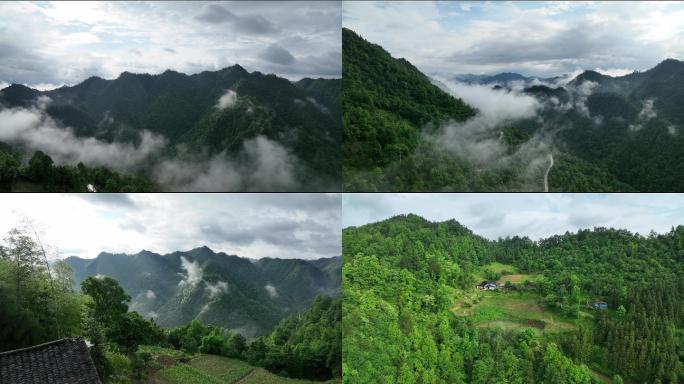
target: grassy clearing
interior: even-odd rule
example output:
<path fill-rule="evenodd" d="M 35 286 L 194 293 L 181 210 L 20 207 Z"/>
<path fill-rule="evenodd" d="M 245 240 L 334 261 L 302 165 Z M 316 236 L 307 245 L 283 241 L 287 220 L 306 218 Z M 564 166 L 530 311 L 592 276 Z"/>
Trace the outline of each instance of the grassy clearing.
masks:
<path fill-rule="evenodd" d="M 535 282 L 543 275 L 533 274 L 512 274 L 508 275 L 504 275 L 498 280 L 498 284 L 505 284 L 507 280 L 514 284 L 520 284 L 526 281 Z"/>
<path fill-rule="evenodd" d="M 260 368 L 256 368 L 242 379 L 236 382 L 235 384 L 313 384 L 317 383 L 320 384 L 320 382 L 315 382 L 311 381 L 287 378 L 275 375 L 264 369 Z M 328 383 L 333 383 L 333 381 L 329 381 Z"/>
<path fill-rule="evenodd" d="M 152 379 L 151 383 L 176 384 L 322 384 L 318 382 L 282 377 L 274 374 L 264 369 L 252 366 L 245 362 L 220 356 L 210 355 L 200 355 L 190 360 L 188 364 L 175 362 L 157 372 Z M 169 353 L 175 351 L 157 347 L 144 347 L 149 350 L 154 350 L 159 353 L 156 358 L 162 358 L 172 359 Z M 340 380 L 326 383 L 340 383 Z M 187 357 L 181 354 L 181 358 Z"/>
<path fill-rule="evenodd" d="M 190 361 L 190 365 L 194 368 L 218 379 L 225 383 L 233 383 L 250 373 L 255 368 L 247 363 L 242 361 L 214 355 L 203 355 Z"/>
<path fill-rule="evenodd" d="M 190 357 L 182 351 L 177 350 L 173 349 L 156 346 L 141 345 L 138 350 L 141 352 L 147 352 L 154 356 L 166 356 L 175 358 Z"/>
<path fill-rule="evenodd" d="M 493 271 L 491 272 L 499 273 L 506 272 L 513 273 L 517 273 L 518 271 L 516 267 L 512 265 L 508 264 L 505 264 L 497 262 L 492 262 L 481 267 L 482 271 L 487 269 Z"/>
<path fill-rule="evenodd" d="M 162 369 L 157 374 L 158 377 L 166 382 L 174 384 L 224 384 L 226 383 L 185 364 L 179 364 L 174 366 Z"/>
<path fill-rule="evenodd" d="M 520 284 L 525 281 L 529 281 L 533 282 L 538 280 L 543 275 L 535 274 L 521 274 L 515 266 L 509 264 L 505 264 L 497 262 L 493 262 L 479 267 L 473 274 L 477 282 L 488 280 L 486 276 L 486 271 L 501 274 L 501 277 L 496 281 L 500 284 L 504 284 L 507 280 L 515 284 Z"/>
<path fill-rule="evenodd" d="M 473 275 L 478 282 L 481 281 L 486 280 L 486 276 L 485 271 L 490 271 L 494 273 L 500 273 L 514 274 L 518 272 L 517 268 L 513 265 L 505 264 L 497 262 L 494 262 L 481 266 L 474 271 Z"/>
<path fill-rule="evenodd" d="M 453 310 L 455 314 L 462 316 L 468 316 L 472 318 L 475 325 L 482 327 L 499 327 L 505 329 L 514 329 L 533 328 L 542 333 L 556 333 L 576 329 L 576 321 L 565 318 L 543 307 L 539 302 L 539 298 L 536 294 L 525 293 L 481 292 L 475 292 L 470 302 L 470 307 L 457 303 Z"/>

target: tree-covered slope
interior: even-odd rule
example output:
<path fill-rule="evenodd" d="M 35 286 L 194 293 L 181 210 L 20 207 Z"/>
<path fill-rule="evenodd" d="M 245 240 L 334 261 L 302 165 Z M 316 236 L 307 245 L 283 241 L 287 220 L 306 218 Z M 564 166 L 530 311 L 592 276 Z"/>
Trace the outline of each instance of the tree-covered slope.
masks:
<path fill-rule="evenodd" d="M 684 62 L 668 59 L 649 70 L 618 77 L 611 77 L 587 70 L 569 83 L 568 87 L 584 87 L 592 90 L 586 100 L 584 113 L 546 108 L 543 117 L 557 126 L 564 124 L 565 129 L 558 130 L 558 143 L 570 154 L 582 160 L 596 165 L 627 186 L 624 190 L 651 191 L 684 191 L 684 185 L 678 175 L 684 172 L 684 136 L 682 132 L 684 121 L 680 106 L 684 99 L 681 87 L 684 82 Z"/>
<path fill-rule="evenodd" d="M 377 167 L 382 168 L 411 154 L 421 140 L 421 132 L 428 123 L 437 124 L 446 120 L 462 121 L 473 115 L 474 111 L 460 100 L 453 97 L 432 84 L 429 78 L 406 60 L 394 58 L 380 46 L 368 42 L 351 30 L 343 28 L 343 74 L 342 95 L 343 117 L 343 166 L 352 178 L 354 171 L 372 170 Z"/>
<path fill-rule="evenodd" d="M 331 298 L 317 297 L 313 302 L 310 307 L 300 314 L 294 315 L 280 321 L 270 334 L 254 340 L 245 353 L 250 363 L 264 367 L 274 372 L 281 372 L 287 376 L 321 380 L 341 376 L 341 366 L 342 332 L 341 325 L 342 317 L 342 298 Z"/>
<path fill-rule="evenodd" d="M 331 258 L 312 261 L 287 259 L 264 259 L 254 262 L 237 256 L 214 252 L 208 248 L 204 247 L 185 252 L 176 252 L 166 255 L 143 251 L 134 255 L 102 253 L 92 260 L 85 260 L 73 257 L 66 259 L 74 271 L 76 286 L 89 276 L 105 275 L 115 278 L 132 298 L 131 308 L 148 317 L 153 317 L 161 326 L 177 326 L 198 319 L 205 323 L 224 327 L 238 331 L 249 337 L 259 335 L 269 330 L 281 319 L 291 314 L 300 312 L 307 308 L 315 297 L 321 295 L 335 296 L 340 294 L 339 278 L 335 279 L 324 267 L 340 258 Z M 336 274 L 341 274 L 338 264 Z"/>
<path fill-rule="evenodd" d="M 406 383 L 598 383 L 597 372 L 614 378 L 615 382 L 677 383 L 684 379 L 682 364 L 684 347 L 684 285 L 679 277 L 684 271 L 684 225 L 667 233 L 644 236 L 621 230 L 598 228 L 555 236 L 535 242 L 527 238 L 515 237 L 492 241 L 476 235 L 455 221 L 431 222 L 415 215 L 402 215 L 376 223 L 343 229 L 343 331 L 346 339 L 343 345 L 344 376 L 347 383 L 389 382 Z M 500 292 L 484 295 L 474 287 L 483 278 L 504 280 L 501 269 L 490 269 L 492 265 L 506 266 L 529 279 L 499 288 Z M 543 331 L 545 321 L 529 320 L 513 327 L 504 327 L 516 321 L 507 311 L 516 311 L 529 319 L 533 311 L 545 311 L 544 320 L 554 319 L 556 326 Z M 607 302 L 608 310 L 592 310 L 585 303 L 599 299 Z M 467 314 L 471 309 L 454 311 L 465 306 L 478 306 L 478 318 Z M 480 310 L 482 299 L 490 303 Z"/>

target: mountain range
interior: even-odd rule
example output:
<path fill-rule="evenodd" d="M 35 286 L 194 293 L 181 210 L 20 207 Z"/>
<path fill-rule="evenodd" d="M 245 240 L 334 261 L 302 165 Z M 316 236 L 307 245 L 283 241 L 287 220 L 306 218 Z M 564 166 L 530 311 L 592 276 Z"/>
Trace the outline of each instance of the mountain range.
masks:
<path fill-rule="evenodd" d="M 458 91 L 450 90 L 448 86 L 427 76 L 405 59 L 393 57 L 379 45 L 369 42 L 351 30 L 343 29 L 343 190 L 348 191 L 563 191 L 569 192 L 630 191 L 684 191 L 684 153 L 684 62 L 672 59 L 665 60 L 650 70 L 613 78 L 588 69 L 574 78 L 567 76 L 540 78 L 505 72 L 497 75 L 457 75 Z M 475 84 L 492 86 L 488 91 L 470 87 Z"/>
<path fill-rule="evenodd" d="M 86 277 L 104 275 L 116 279 L 131 298 L 130 308 L 166 327 L 181 326 L 197 318 L 206 324 L 212 324 L 234 330 L 250 338 L 268 333 L 283 318 L 303 311 L 310 306 L 316 296 L 339 297 L 341 289 L 341 257 L 333 257 L 314 260 L 266 258 L 256 260 L 215 252 L 205 246 L 185 252 L 178 252 L 162 255 L 144 250 L 134 255 L 101 253 L 94 260 L 71 257 L 64 259 L 72 267 L 76 288 Z"/>
<path fill-rule="evenodd" d="M 517 73 L 503 72 L 493 75 L 484 75 L 466 74 L 453 76 L 454 80 L 468 83 L 479 84 L 506 84 L 514 81 L 518 81 L 526 83 L 535 80 L 551 80 L 549 79 L 542 79 L 538 77 L 529 77 Z"/>
<path fill-rule="evenodd" d="M 45 112 L 63 129 L 70 127 L 77 138 L 93 138 L 106 143 L 129 143 L 140 146 L 144 132 L 160 136 L 166 144 L 158 156 L 174 159 L 182 157 L 208 157 L 224 152 L 240 161 L 246 141 L 260 137 L 280 146 L 297 160 L 296 178 L 307 183 L 308 189 L 338 189 L 341 138 L 340 79 L 305 79 L 292 81 L 273 75 L 247 71 L 238 65 L 215 71 L 209 71 L 188 75 L 170 70 L 157 75 L 123 72 L 115 79 L 108 80 L 93 76 L 78 84 L 42 92 L 17 83 L 0 90 L 0 108 L 29 108 L 42 103 Z M 133 169 L 118 169 L 124 173 L 136 171 L 153 178 L 155 171 L 142 164 Z"/>

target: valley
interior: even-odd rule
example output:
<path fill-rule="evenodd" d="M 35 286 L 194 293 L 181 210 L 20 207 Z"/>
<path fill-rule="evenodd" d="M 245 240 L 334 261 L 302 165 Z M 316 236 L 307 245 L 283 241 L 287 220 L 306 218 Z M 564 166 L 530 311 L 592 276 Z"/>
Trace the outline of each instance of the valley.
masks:
<path fill-rule="evenodd" d="M 345 28 L 343 32 L 343 59 L 345 71 L 343 82 L 343 187 L 345 191 L 470 191 L 474 192 L 503 191 L 599 192 L 604 191 L 682 191 L 684 186 L 674 175 L 682 173 L 684 137 L 677 128 L 684 126 L 684 118 L 678 106 L 684 103 L 684 95 L 675 84 L 684 84 L 684 62 L 667 58 L 651 69 L 620 76 L 609 76 L 590 70 L 575 74 L 550 77 L 528 76 L 510 72 L 493 75 L 427 75 L 403 58 L 395 58 L 380 46 Z"/>

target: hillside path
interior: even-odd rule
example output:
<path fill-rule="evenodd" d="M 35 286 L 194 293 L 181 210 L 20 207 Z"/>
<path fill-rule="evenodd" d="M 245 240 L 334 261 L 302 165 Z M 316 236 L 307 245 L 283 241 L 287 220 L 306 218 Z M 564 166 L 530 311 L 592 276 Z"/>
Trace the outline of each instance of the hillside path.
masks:
<path fill-rule="evenodd" d="M 245 383 L 248 378 L 254 374 L 255 374 L 256 368 L 253 368 L 247 373 L 239 379 L 232 384 L 238 384 Z"/>
<path fill-rule="evenodd" d="M 549 154 L 550 163 L 544 175 L 544 192 L 549 192 L 548 181 L 548 175 L 550 171 L 554 164 L 553 154 Z"/>

